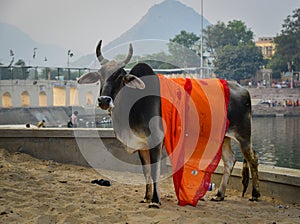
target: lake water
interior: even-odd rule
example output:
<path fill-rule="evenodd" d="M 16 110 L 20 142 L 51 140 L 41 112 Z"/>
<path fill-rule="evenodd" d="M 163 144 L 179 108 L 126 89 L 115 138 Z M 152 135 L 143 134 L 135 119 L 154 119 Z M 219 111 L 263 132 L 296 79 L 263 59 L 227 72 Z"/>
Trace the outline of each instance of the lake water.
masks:
<path fill-rule="evenodd" d="M 258 153 L 259 159 L 260 164 L 274 165 L 275 166 L 300 169 L 300 117 L 254 117 L 252 121 L 252 135 L 253 149 Z M 240 150 L 235 150 L 237 157 L 239 161 L 242 161 Z M 235 145 L 235 149 L 238 147 Z"/>
<path fill-rule="evenodd" d="M 282 167 L 300 169 L 300 117 L 254 117 L 252 121 L 252 138 L 253 148 L 258 155 L 260 164 L 271 165 Z M 237 144 L 232 141 L 234 150 L 238 161 L 243 161 L 240 149 L 238 148 Z M 111 127 L 111 124 L 105 124 L 101 127 Z"/>

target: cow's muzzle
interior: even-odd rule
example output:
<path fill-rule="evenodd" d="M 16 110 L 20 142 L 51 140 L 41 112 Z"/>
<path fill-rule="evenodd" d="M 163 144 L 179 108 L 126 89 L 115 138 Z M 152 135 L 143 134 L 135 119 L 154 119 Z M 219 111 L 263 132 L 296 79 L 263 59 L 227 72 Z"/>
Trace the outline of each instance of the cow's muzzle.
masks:
<path fill-rule="evenodd" d="M 98 99 L 98 104 L 101 109 L 106 110 L 110 109 L 114 107 L 113 100 L 111 97 L 107 96 L 100 96 Z"/>

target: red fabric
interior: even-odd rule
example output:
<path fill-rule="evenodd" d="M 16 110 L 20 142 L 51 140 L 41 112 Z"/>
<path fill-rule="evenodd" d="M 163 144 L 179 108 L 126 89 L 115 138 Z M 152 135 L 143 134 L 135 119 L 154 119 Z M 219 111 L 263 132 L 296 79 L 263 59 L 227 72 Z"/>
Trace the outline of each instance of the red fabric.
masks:
<path fill-rule="evenodd" d="M 164 123 L 164 129 L 165 135 L 164 144 L 172 164 L 174 188 L 180 205 L 184 205 L 189 204 L 195 206 L 200 198 L 204 196 L 208 189 L 211 176 L 220 161 L 222 144 L 227 129 L 229 124 L 227 117 L 227 113 L 229 98 L 229 89 L 226 81 L 217 79 L 201 79 L 203 80 L 179 78 L 171 79 L 166 78 L 162 75 L 159 75 L 162 112 L 162 116 Z"/>

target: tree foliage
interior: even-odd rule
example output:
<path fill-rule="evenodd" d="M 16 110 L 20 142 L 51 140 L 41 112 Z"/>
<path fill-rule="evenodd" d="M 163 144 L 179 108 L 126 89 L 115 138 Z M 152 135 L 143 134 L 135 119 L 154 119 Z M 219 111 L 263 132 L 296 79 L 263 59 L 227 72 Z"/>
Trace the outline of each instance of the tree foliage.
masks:
<path fill-rule="evenodd" d="M 197 34 L 187 32 L 183 30 L 177 35 L 172 39 L 170 39 L 170 41 L 168 45 L 170 54 L 171 54 L 171 60 L 172 64 L 177 66 L 180 67 L 194 67 L 199 66 L 199 61 L 200 61 L 198 56 L 197 53 L 199 53 L 199 44 L 198 42 L 200 38 L 196 35 Z"/>
<path fill-rule="evenodd" d="M 221 77 L 231 80 L 235 80 L 239 81 L 242 79 L 246 79 L 250 78 L 255 74 L 262 62 L 263 58 L 259 49 L 255 47 L 254 43 L 249 43 L 247 44 L 243 44 L 233 45 L 229 44 L 223 47 L 219 47 L 217 50 L 217 58 L 214 63 L 215 63 L 216 68 L 215 72 Z"/>
<path fill-rule="evenodd" d="M 206 50 L 211 54 L 214 59 L 213 63 L 215 67 L 215 73 L 219 76 L 228 79 L 233 79 L 238 81 L 242 79 L 247 79 L 252 77 L 263 63 L 263 58 L 262 54 L 255 45 L 253 39 L 253 32 L 249 29 L 247 27 L 243 21 L 234 20 L 228 22 L 227 26 L 223 22 L 219 22 L 215 25 L 208 26 L 205 32 L 205 36 Z"/>
<path fill-rule="evenodd" d="M 176 35 L 173 39 L 170 39 L 170 42 L 176 43 L 186 48 L 195 52 L 196 52 L 194 48 L 196 43 L 200 39 L 196 34 L 187 32 L 183 30 L 179 33 L 181 34 Z M 172 44 L 169 49 L 170 51 L 171 53 L 172 51 Z"/>
<path fill-rule="evenodd" d="M 222 22 L 218 21 L 216 25 L 211 25 L 207 27 L 204 31 L 205 36 L 204 37 L 207 52 L 209 52 L 212 56 L 216 58 L 217 57 L 216 52 L 217 48 L 222 48 L 227 45 L 231 45 L 236 46 L 240 43 L 244 43 L 244 44 L 252 42 L 253 38 L 253 33 L 251 30 L 247 29 L 246 25 L 241 21 L 235 20 L 231 21 L 229 21 L 227 27 L 224 22 Z"/>
<path fill-rule="evenodd" d="M 235 45 L 241 44 L 245 44 L 252 43 L 253 41 L 253 32 L 249 29 L 246 27 L 245 23 L 239 20 L 234 20 L 228 22 L 227 28 L 229 31 L 230 44 Z"/>
<path fill-rule="evenodd" d="M 219 21 L 216 25 L 211 25 L 207 27 L 204 31 L 205 37 L 204 35 L 204 40 L 206 45 L 206 49 L 215 59 L 216 55 L 216 50 L 217 48 L 227 46 L 225 45 L 230 44 L 230 38 L 227 27 L 226 26 L 224 23 Z"/>
<path fill-rule="evenodd" d="M 171 55 L 167 55 L 165 52 L 161 51 L 161 52 L 151 54 L 143 56 L 134 56 L 131 61 L 127 66 L 126 64 L 126 68 L 132 68 L 136 63 L 140 63 L 141 62 L 149 64 L 152 68 L 159 69 L 168 69 L 177 68 L 172 62 Z M 119 58 L 124 58 L 125 55 L 123 55 L 123 56 Z"/>
<path fill-rule="evenodd" d="M 269 67 L 273 70 L 273 74 L 280 74 L 281 72 L 285 72 L 293 70 L 300 70 L 300 12 L 300 8 L 294 10 L 292 15 L 287 16 L 282 26 L 281 34 L 276 37 L 275 38 L 276 49 L 275 54 L 269 63 Z"/>

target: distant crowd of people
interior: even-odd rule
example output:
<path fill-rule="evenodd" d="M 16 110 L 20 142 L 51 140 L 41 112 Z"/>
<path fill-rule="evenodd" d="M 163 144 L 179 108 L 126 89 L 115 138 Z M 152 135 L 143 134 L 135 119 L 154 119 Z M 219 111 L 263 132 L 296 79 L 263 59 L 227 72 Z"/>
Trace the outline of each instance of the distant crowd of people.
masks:
<path fill-rule="evenodd" d="M 296 107 L 300 106 L 300 102 L 299 99 L 294 100 L 288 99 L 284 99 L 280 101 L 270 99 L 270 100 L 265 101 L 262 103 L 265 103 L 269 105 L 269 107 Z"/>

